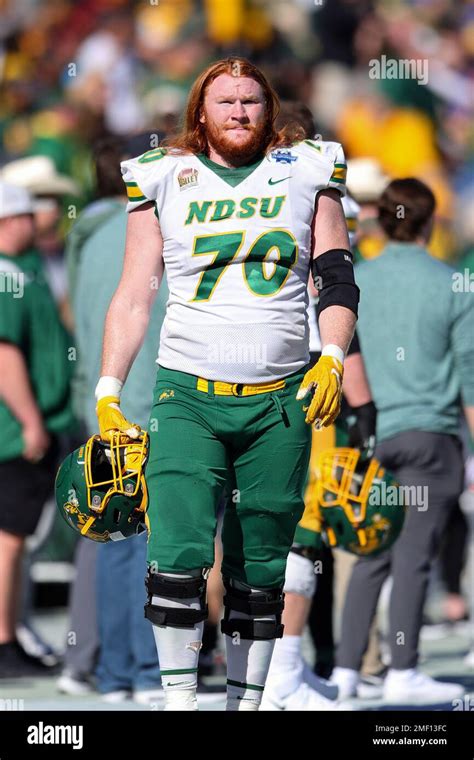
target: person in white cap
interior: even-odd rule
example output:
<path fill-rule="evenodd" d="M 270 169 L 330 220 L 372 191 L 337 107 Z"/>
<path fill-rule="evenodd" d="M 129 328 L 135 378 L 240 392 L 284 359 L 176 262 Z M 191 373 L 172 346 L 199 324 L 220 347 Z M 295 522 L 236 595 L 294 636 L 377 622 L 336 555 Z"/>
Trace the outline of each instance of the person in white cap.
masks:
<path fill-rule="evenodd" d="M 32 195 L 35 226 L 35 245 L 43 255 L 43 263 L 48 283 L 59 306 L 63 320 L 68 327 L 72 330 L 72 320 L 69 307 L 67 288 L 67 280 L 63 255 L 63 234 L 60 228 L 63 200 L 65 196 L 73 197 L 80 194 L 79 185 L 73 178 L 58 172 L 52 159 L 43 155 L 34 155 L 11 161 L 0 170 L 0 180 L 19 186 L 27 190 Z"/>
<path fill-rule="evenodd" d="M 60 315 L 66 327 L 72 331 L 72 324 L 63 254 L 63 236 L 60 226 L 62 211 L 62 201 L 65 196 L 77 196 L 80 191 L 79 185 L 71 178 L 58 172 L 52 158 L 44 155 L 33 155 L 14 160 L 4 165 L 0 170 L 0 181 L 25 189 L 31 196 L 34 224 L 34 247 L 40 253 L 45 276 L 52 293 L 59 307 Z M 29 540 L 23 563 L 23 583 L 21 611 L 16 629 L 16 633 L 21 646 L 30 654 L 52 664 L 57 663 L 58 658 L 32 625 L 33 585 L 30 579 L 30 569 L 50 534 L 54 522 L 44 518 L 33 538 Z"/>
<path fill-rule="evenodd" d="M 348 160 L 347 181 L 348 191 L 359 206 L 358 221 L 358 229 L 355 236 L 354 245 L 354 260 L 357 264 L 359 260 L 376 258 L 381 252 L 385 243 L 385 237 L 378 221 L 377 201 L 389 182 L 389 177 L 384 173 L 380 164 L 374 157 L 358 157 Z"/>
<path fill-rule="evenodd" d="M 71 177 L 58 173 L 52 159 L 47 156 L 36 155 L 26 157 L 9 162 L 0 171 L 0 180 L 24 188 L 34 197 L 43 196 L 51 196 L 76 195 L 80 192 L 78 185 Z"/>
<path fill-rule="evenodd" d="M 0 475 L 3 483 L 0 507 L 0 678 L 44 673 L 46 669 L 34 658 L 27 655 L 18 643 L 15 630 L 21 582 L 20 569 L 25 539 L 35 531 L 45 501 L 52 489 L 58 454 L 57 434 L 69 428 L 73 423 L 70 403 L 68 350 L 70 341 L 59 319 L 57 308 L 43 274 L 40 254 L 31 248 L 34 235 L 33 207 L 31 197 L 25 189 L 0 181 L 0 425 L 2 432 L 0 447 Z"/>

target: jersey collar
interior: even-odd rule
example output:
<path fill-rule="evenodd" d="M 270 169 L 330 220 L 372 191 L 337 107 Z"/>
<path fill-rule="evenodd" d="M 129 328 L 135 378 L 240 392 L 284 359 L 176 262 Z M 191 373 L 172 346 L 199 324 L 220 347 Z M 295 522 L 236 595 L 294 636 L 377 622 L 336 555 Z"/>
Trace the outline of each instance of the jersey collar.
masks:
<path fill-rule="evenodd" d="M 197 157 L 203 164 L 217 175 L 230 186 L 235 187 L 243 181 L 262 163 L 264 156 L 262 155 L 255 161 L 250 164 L 235 168 L 231 168 L 223 166 L 211 160 L 204 154 L 197 154 Z"/>

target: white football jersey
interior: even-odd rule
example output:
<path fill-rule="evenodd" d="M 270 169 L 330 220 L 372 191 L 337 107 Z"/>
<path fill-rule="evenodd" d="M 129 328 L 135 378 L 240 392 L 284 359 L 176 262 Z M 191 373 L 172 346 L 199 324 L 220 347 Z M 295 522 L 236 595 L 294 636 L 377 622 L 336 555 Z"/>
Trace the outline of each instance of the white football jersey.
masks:
<path fill-rule="evenodd" d="M 317 192 L 336 187 L 344 196 L 346 163 L 340 144 L 306 140 L 289 148 L 275 149 L 253 165 L 234 169 L 223 167 L 202 156 L 179 154 L 158 148 L 121 164 L 129 199 L 127 210 L 131 211 L 149 201 L 154 201 L 164 243 L 163 253 L 170 296 L 161 334 L 158 363 L 165 367 L 210 379 L 238 383 L 257 383 L 285 377 L 302 368 L 309 360 L 308 342 L 307 287 L 312 248 L 312 225 Z"/>

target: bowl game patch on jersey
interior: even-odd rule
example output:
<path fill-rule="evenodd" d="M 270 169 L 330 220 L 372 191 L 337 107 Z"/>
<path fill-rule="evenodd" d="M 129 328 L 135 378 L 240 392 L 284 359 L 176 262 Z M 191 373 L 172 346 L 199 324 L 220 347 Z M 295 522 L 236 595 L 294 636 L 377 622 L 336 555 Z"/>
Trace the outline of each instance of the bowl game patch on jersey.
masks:
<path fill-rule="evenodd" d="M 198 185 L 199 171 L 191 166 L 180 171 L 177 176 L 178 184 L 181 191 Z"/>

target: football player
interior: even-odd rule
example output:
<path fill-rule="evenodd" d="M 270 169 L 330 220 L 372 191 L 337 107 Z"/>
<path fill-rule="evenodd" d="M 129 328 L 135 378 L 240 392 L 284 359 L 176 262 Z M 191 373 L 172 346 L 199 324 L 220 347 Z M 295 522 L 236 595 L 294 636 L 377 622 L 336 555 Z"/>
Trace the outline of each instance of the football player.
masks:
<path fill-rule="evenodd" d="M 150 502 L 146 617 L 153 623 L 167 710 L 197 710 L 196 677 L 206 605 L 206 577 L 214 561 L 215 510 L 224 482 L 230 483 L 230 496 L 224 519 L 222 573 L 226 591 L 223 629 L 228 653 L 227 710 L 258 710 L 275 640 L 282 635 L 281 619 L 286 560 L 304 504 L 302 495 L 310 454 L 311 425 L 329 426 L 339 412 L 344 361 L 354 330 L 359 299 L 340 196 L 344 194 L 345 162 L 340 144 L 310 141 L 274 126 L 279 100 L 263 74 L 247 60 L 232 57 L 209 66 L 191 87 L 183 133 L 171 143 L 122 164 L 129 197 L 129 214 L 124 271 L 106 318 L 101 376 L 96 391 L 100 435 L 105 439 L 118 429 L 126 440 L 141 432 L 120 410 L 120 391 L 142 340 L 157 287 L 165 265 L 170 293 L 160 341 L 157 379 L 149 425 L 150 454 L 146 473 Z M 307 282 L 310 269 L 319 286 L 322 357 L 308 372 Z"/>
<path fill-rule="evenodd" d="M 348 443 L 347 425 L 341 426 L 342 416 L 346 418 L 350 403 L 353 422 L 350 429 L 350 444 L 359 446 L 369 457 L 373 452 L 375 442 L 376 410 L 372 400 L 357 337 L 353 338 L 346 360 L 343 390 L 346 399 L 345 414 L 339 417 L 337 429 L 333 426 L 320 430 L 313 430 L 308 482 L 305 491 L 305 511 L 296 531 L 295 540 L 288 557 L 285 581 L 285 607 L 283 615 L 284 636 L 276 642 L 261 709 L 322 710 L 336 707 L 337 688 L 324 680 L 315 676 L 303 659 L 301 649 L 302 634 L 308 619 L 318 580 L 321 600 L 317 610 L 321 632 L 325 637 L 326 646 L 332 649 L 332 619 L 321 621 L 320 615 L 332 617 L 332 605 L 325 602 L 332 596 L 332 578 L 326 566 L 330 559 L 329 552 L 321 546 L 321 518 L 316 491 L 317 485 L 316 464 L 319 453 L 338 444 Z M 286 101 L 282 105 L 277 121 L 278 125 L 297 123 L 303 128 L 307 138 L 316 137 L 317 128 L 310 110 L 302 102 Z M 308 286 L 309 302 L 308 307 L 310 363 L 316 363 L 321 353 L 321 340 L 318 327 L 318 294 L 310 278 Z M 342 201 L 351 249 L 355 239 L 359 206 L 349 194 Z M 323 572 L 315 576 L 315 563 L 318 559 Z"/>
<path fill-rule="evenodd" d="M 319 564 L 324 572 L 318 576 L 315 572 L 315 561 L 321 558 L 321 518 L 316 491 L 316 464 L 319 453 L 349 438 L 341 426 L 320 430 L 313 429 L 308 482 L 305 492 L 305 510 L 296 530 L 295 539 L 288 557 L 285 579 L 285 608 L 283 614 L 284 636 L 276 642 L 263 699 L 262 710 L 324 710 L 337 709 L 338 688 L 314 675 L 303 659 L 301 648 L 302 634 L 307 623 L 317 582 L 326 582 L 324 558 Z M 365 456 L 372 456 L 375 444 L 376 410 L 371 395 L 357 338 L 355 337 L 348 351 L 343 389 L 346 400 L 351 407 L 351 415 L 354 419 L 350 429 L 350 443 L 363 451 Z M 312 362 L 316 362 L 321 352 L 321 344 L 317 321 L 314 291 L 310 286 L 309 322 L 310 328 L 310 353 Z M 354 236 L 358 207 L 354 200 L 347 196 L 342 200 L 351 244 Z M 318 611 L 322 614 L 333 615 L 330 607 Z"/>

